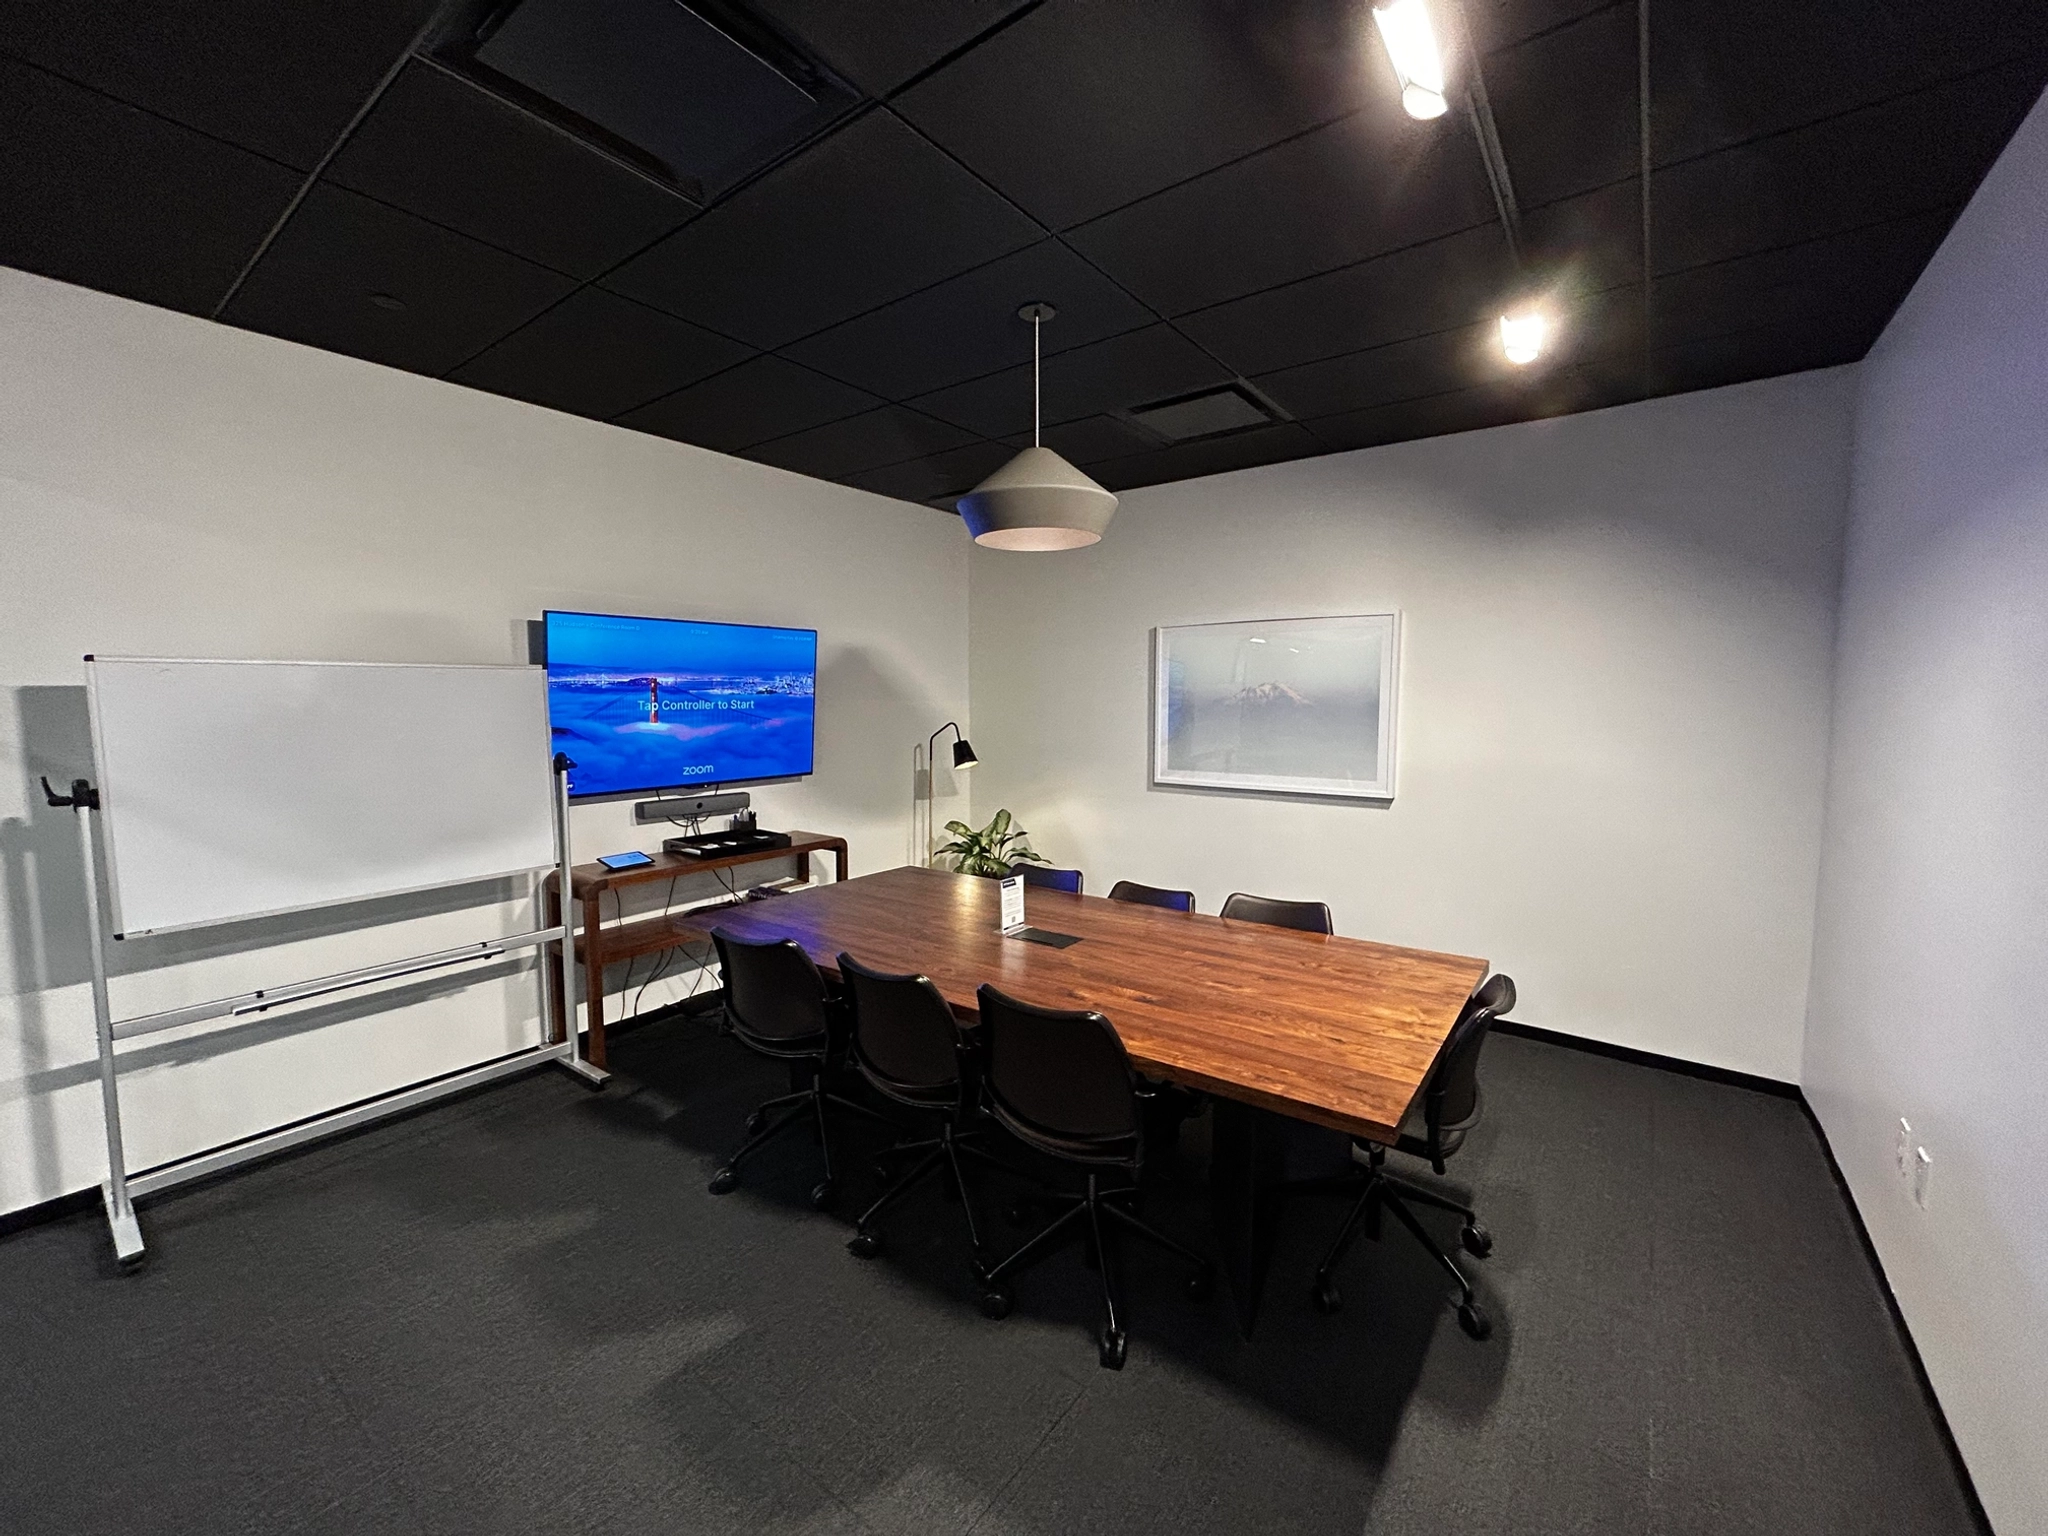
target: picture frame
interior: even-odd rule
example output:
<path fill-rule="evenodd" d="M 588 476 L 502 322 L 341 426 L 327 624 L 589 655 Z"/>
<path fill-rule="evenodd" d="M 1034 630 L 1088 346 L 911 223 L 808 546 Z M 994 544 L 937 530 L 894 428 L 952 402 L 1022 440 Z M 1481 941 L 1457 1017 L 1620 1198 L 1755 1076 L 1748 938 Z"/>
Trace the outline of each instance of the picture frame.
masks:
<path fill-rule="evenodd" d="M 1400 615 L 1396 612 L 1160 626 L 1154 630 L 1151 782 L 1155 785 L 1391 802 L 1394 796 L 1400 667 Z"/>

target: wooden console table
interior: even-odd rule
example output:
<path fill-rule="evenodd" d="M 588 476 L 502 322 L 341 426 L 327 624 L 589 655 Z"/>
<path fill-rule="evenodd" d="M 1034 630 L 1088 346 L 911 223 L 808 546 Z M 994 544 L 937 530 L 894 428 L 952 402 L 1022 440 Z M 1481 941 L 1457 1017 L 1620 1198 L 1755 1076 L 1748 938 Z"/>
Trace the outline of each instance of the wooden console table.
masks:
<path fill-rule="evenodd" d="M 587 1005 L 588 1061 L 602 1070 L 606 1065 L 603 977 L 606 965 L 703 941 L 704 930 L 686 925 L 687 913 L 658 913 L 605 927 L 600 913 L 603 894 L 625 887 L 751 864 L 795 859 L 799 881 L 809 881 L 811 854 L 829 852 L 835 856 L 837 880 L 848 879 L 848 853 L 845 838 L 801 831 L 791 833 L 791 845 L 707 858 L 691 858 L 663 852 L 653 855 L 653 863 L 616 871 L 594 862 L 571 867 L 571 892 L 583 909 L 575 951 L 584 968 L 584 1000 Z M 565 1006 L 560 944 L 547 946 L 557 1021 L 572 1017 Z M 561 923 L 558 878 L 552 875 L 546 881 L 547 926 Z"/>

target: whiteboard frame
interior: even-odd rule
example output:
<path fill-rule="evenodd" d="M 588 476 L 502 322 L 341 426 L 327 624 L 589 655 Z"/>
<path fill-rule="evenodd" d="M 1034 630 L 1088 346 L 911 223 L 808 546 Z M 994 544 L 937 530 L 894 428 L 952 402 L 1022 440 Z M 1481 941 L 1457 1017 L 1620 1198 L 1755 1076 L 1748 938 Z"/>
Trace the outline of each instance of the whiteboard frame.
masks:
<path fill-rule="evenodd" d="M 544 1064 L 559 1064 L 592 1088 L 602 1088 L 610 1075 L 583 1056 L 578 1025 L 571 859 L 566 756 L 557 753 L 551 763 L 556 923 L 523 933 L 162 1013 L 116 1021 L 110 1005 L 100 873 L 108 850 L 101 795 L 82 779 L 66 797 L 42 783 L 49 805 L 74 810 L 83 862 L 85 911 L 108 1174 L 100 1191 L 117 1260 L 125 1270 L 141 1264 L 147 1252 L 133 1200 L 264 1157 Z M 126 1162 L 119 1096 L 118 1038 L 201 1022 L 229 1019 L 429 970 L 437 970 L 535 945 L 542 946 L 536 959 L 542 1041 L 498 1058 L 131 1174 Z M 550 983 L 545 945 L 558 945 L 561 997 Z M 541 901 L 545 882 L 535 878 L 533 896 Z"/>
<path fill-rule="evenodd" d="M 337 901 L 315 901 L 220 917 L 132 930 L 123 926 L 113 807 L 118 799 L 104 794 L 109 781 L 102 746 L 103 734 L 95 669 L 96 663 L 255 666 L 284 666 L 458 671 L 533 672 L 539 674 L 545 720 L 545 669 L 528 664 L 381 662 L 262 658 L 228 658 L 103 655 L 84 655 L 94 781 L 102 793 L 100 849 L 106 876 L 105 898 L 111 923 L 111 937 L 116 940 L 193 931 L 435 891 L 508 879 L 553 867 L 554 860 L 373 892 Z"/>

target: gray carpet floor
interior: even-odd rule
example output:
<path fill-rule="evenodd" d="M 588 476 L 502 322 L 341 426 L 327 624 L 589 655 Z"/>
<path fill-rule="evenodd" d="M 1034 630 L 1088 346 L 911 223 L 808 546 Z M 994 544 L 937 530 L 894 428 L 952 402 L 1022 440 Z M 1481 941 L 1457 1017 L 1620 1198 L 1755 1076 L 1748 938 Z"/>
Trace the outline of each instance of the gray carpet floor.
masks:
<path fill-rule="evenodd" d="M 752 1101 L 781 1089 L 779 1074 L 695 1020 L 678 1018 L 617 1040 L 613 1087 L 597 1096 L 548 1071 L 146 1206 L 149 1265 L 118 1275 L 97 1215 L 66 1217 L 1 1239 L 0 1532 L 39 1533 L 967 1532 L 1005 1533 L 1326 1531 L 1392 1533 L 1965 1533 L 1978 1529 L 1810 1125 L 1791 1101 L 1498 1034 L 1486 1049 L 1487 1115 L 1446 1182 L 1472 1194 L 1498 1246 L 1474 1271 L 1497 1332 L 1481 1344 L 1459 1331 L 1434 1264 L 1394 1225 L 1346 1261 L 1344 1313 L 1326 1319 L 1308 1306 L 1308 1277 L 1342 1207 L 1306 1199 L 1288 1209 L 1256 1338 L 1238 1339 L 1225 1296 L 1187 1301 L 1178 1264 L 1127 1243 L 1117 1252 L 1132 1312 L 1130 1362 L 1120 1374 L 1096 1366 L 1094 1279 L 1071 1248 L 1024 1277 L 1009 1320 L 983 1319 L 965 1268 L 958 1213 L 932 1188 L 907 1201 L 874 1262 L 845 1252 L 852 1205 L 871 1188 L 864 1130 L 845 1137 L 846 1198 L 836 1216 L 808 1209 L 816 1149 L 797 1136 L 760 1159 L 737 1194 L 710 1198 L 704 1182 Z M 1204 1247 L 1204 1122 L 1193 1122 L 1146 1208 L 1149 1218 Z M 1343 1159 L 1342 1140 L 1309 1132 L 1294 1151 L 1301 1171 Z M 990 1210 L 996 1244 L 1019 1240 Z"/>

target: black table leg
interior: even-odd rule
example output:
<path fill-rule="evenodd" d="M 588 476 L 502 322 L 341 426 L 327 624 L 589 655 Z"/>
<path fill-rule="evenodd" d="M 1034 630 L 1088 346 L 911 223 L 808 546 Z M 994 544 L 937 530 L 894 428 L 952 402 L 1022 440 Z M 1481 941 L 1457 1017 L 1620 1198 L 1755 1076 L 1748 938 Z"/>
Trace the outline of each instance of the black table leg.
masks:
<path fill-rule="evenodd" d="M 1243 1337 L 1250 1339 L 1256 1318 L 1263 1281 L 1271 1253 L 1280 1200 L 1277 1188 L 1284 1168 L 1285 1140 L 1289 1122 L 1283 1117 L 1218 1095 L 1214 1100 L 1211 1159 L 1211 1209 L 1215 1231 Z"/>

